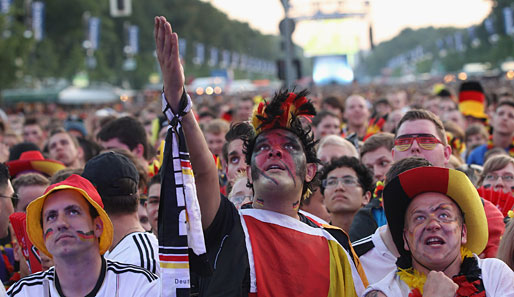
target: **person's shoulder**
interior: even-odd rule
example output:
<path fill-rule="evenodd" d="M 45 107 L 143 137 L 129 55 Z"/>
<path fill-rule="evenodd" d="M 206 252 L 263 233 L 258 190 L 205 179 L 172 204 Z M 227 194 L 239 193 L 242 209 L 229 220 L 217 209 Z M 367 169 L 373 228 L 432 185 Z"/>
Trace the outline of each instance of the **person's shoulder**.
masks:
<path fill-rule="evenodd" d="M 7 295 L 11 297 L 16 296 L 26 290 L 30 288 L 34 288 L 39 286 L 43 286 L 44 280 L 52 281 L 53 283 L 55 277 L 54 268 L 55 267 L 51 267 L 51 268 L 45 271 L 40 272 L 29 275 L 21 279 L 12 285 L 7 292 Z"/>
<path fill-rule="evenodd" d="M 487 146 L 488 145 L 484 144 L 473 149 L 469 154 L 467 161 L 468 164 L 475 164 L 481 159 L 483 159 L 483 156 L 487 150 Z"/>
<path fill-rule="evenodd" d="M 148 270 L 136 265 L 106 259 L 107 263 L 107 272 L 119 275 L 127 276 L 129 278 L 133 281 L 140 278 L 149 281 L 147 282 L 152 282 L 158 279 L 158 276 Z"/>
<path fill-rule="evenodd" d="M 503 269 L 504 271 L 505 269 L 510 272 L 514 273 L 506 263 L 499 259 L 495 258 L 486 258 L 482 259 L 477 257 L 475 258 L 478 258 L 478 263 L 479 267 L 483 270 L 486 270 L 492 273 L 503 273 Z"/>

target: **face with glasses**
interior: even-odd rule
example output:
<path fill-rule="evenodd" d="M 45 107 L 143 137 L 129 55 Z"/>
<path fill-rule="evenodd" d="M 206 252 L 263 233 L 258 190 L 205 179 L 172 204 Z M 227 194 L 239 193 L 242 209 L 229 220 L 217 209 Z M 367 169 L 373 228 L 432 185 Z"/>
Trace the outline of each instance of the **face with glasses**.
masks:
<path fill-rule="evenodd" d="M 325 204 L 329 213 L 354 213 L 369 202 L 370 196 L 369 192 L 365 193 L 359 182 L 356 172 L 352 168 L 346 167 L 339 167 L 328 173 L 327 178 L 322 181 L 322 185 L 324 189 Z"/>
<path fill-rule="evenodd" d="M 435 166 L 445 167 L 448 163 L 451 153 L 451 149 L 449 145 L 444 145 L 438 135 L 435 124 L 429 120 L 421 119 L 423 120 L 418 120 L 406 121 L 398 128 L 397 135 L 395 139 L 395 145 L 392 151 L 394 162 L 408 157 L 415 156 L 422 157 L 429 161 Z"/>
<path fill-rule="evenodd" d="M 490 172 L 485 175 L 483 181 L 483 187 L 490 187 L 496 191 L 502 191 L 506 193 L 514 191 L 514 166 L 511 162 L 507 166 L 502 169 Z"/>

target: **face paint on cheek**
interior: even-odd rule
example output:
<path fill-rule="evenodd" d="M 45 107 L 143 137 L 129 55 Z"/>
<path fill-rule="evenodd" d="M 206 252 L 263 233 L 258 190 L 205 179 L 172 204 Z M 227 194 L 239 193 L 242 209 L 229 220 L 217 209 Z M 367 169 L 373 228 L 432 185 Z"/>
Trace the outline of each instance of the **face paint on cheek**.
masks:
<path fill-rule="evenodd" d="M 88 232 L 76 231 L 76 232 L 79 238 L 83 241 L 91 241 L 95 239 L 94 231 L 92 230 Z"/>
<path fill-rule="evenodd" d="M 50 228 L 46 230 L 44 234 L 44 236 L 45 242 L 47 240 L 49 236 L 51 236 L 54 232 L 52 228 Z"/>
<path fill-rule="evenodd" d="M 297 202 L 293 203 L 293 209 L 297 210 L 298 208 L 299 210 L 300 202 L 301 201 L 295 201 Z"/>
<path fill-rule="evenodd" d="M 252 168 L 252 178 L 254 181 L 259 179 L 261 176 L 269 180 L 275 184 L 276 185 L 278 185 L 278 182 L 273 178 L 267 175 L 262 168 L 262 164 L 266 161 L 262 158 L 253 157 Z M 264 161 L 260 161 L 260 160 L 264 160 Z M 260 167 L 259 165 L 260 162 Z"/>
<path fill-rule="evenodd" d="M 264 204 L 264 200 L 260 198 L 257 198 L 254 203 L 258 206 L 261 206 L 261 208 Z"/>

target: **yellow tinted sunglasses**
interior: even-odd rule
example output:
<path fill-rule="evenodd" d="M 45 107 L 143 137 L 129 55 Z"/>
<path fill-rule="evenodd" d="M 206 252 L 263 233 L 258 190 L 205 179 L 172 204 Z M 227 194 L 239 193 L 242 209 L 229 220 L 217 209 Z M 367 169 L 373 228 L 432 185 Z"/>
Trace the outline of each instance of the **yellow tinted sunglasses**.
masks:
<path fill-rule="evenodd" d="M 443 144 L 440 140 L 434 136 L 430 134 L 406 134 L 399 137 L 395 139 L 395 143 L 394 143 L 396 151 L 405 151 L 409 149 L 412 145 L 415 139 L 420 147 L 425 150 L 433 150 L 437 144 Z"/>

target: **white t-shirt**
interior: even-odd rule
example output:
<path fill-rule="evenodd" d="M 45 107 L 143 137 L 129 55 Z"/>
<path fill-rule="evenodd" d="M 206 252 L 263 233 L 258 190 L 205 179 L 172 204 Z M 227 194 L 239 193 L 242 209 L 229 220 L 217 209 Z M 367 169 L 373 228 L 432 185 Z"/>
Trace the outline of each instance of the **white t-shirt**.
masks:
<path fill-rule="evenodd" d="M 482 271 L 482 279 L 487 297 L 514 297 L 514 272 L 502 261 L 494 258 L 480 259 L 474 255 L 478 260 L 478 264 Z M 389 297 L 406 297 L 410 294 L 410 289 L 406 283 L 402 281 L 395 271 L 394 270 L 378 283 L 370 285 L 361 296 L 365 296 L 369 291 L 377 290 L 382 292 Z"/>
<path fill-rule="evenodd" d="M 102 272 L 93 291 L 87 296 L 100 296 L 149 297 L 160 296 L 161 290 L 160 279 L 154 274 L 140 267 L 131 264 L 121 263 L 109 260 L 102 260 Z M 23 278 L 10 287 L 7 293 L 8 297 L 52 297 L 63 296 L 54 267 L 52 267 L 46 271 L 33 274 Z"/>
<path fill-rule="evenodd" d="M 116 261 L 136 265 L 142 267 L 159 276 L 160 272 L 158 246 L 158 241 L 154 234 L 146 232 L 135 232 L 127 235 L 118 243 L 112 251 L 108 251 L 104 254 L 104 258 Z"/>
<path fill-rule="evenodd" d="M 361 263 L 363 267 L 368 280 L 369 284 L 373 284 L 378 282 L 383 279 L 386 275 L 392 271 L 397 271 L 396 262 L 397 258 L 388 250 L 380 235 L 381 226 L 373 234 L 369 236 L 354 242 L 351 245 L 355 248 L 359 245 L 372 241 L 374 247 L 364 254 L 359 257 Z"/>

